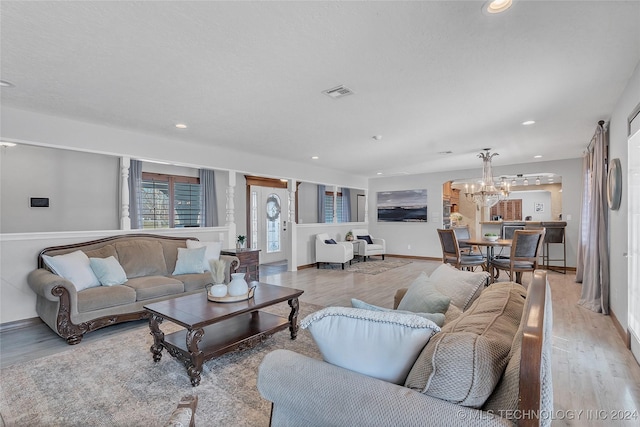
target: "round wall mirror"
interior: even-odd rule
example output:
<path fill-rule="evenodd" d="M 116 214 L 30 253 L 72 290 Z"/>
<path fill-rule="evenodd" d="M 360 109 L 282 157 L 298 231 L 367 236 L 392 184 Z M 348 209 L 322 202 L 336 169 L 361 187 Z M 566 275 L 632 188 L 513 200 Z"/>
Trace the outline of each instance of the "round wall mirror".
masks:
<path fill-rule="evenodd" d="M 608 173 L 607 190 L 607 196 L 609 208 L 612 210 L 618 210 L 620 206 L 622 191 L 622 173 L 620 160 L 617 158 L 611 161 Z"/>

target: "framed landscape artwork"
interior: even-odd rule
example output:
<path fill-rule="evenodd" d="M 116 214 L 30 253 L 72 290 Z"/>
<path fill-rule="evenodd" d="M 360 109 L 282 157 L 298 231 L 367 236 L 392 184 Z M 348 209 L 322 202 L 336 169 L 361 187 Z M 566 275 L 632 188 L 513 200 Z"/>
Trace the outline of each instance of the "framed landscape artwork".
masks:
<path fill-rule="evenodd" d="M 412 190 L 377 192 L 377 206 L 378 222 L 427 222 L 427 189 Z"/>

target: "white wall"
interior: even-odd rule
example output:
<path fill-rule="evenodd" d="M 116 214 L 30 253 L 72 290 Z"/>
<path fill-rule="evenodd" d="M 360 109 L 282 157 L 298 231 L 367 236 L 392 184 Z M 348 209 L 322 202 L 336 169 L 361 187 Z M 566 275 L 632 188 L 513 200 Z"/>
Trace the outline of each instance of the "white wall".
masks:
<path fill-rule="evenodd" d="M 317 195 L 317 184 L 303 182 L 299 185 L 297 194 L 298 200 L 298 220 L 299 224 L 314 224 L 318 222 L 317 217 L 318 196 Z"/>
<path fill-rule="evenodd" d="M 237 151 L 231 148 L 218 146 L 204 142 L 198 144 L 180 139 L 180 130 L 176 130 L 176 138 L 170 138 L 49 115 L 3 106 L 0 112 L 2 126 L 1 135 L 3 140 L 17 142 L 74 149 L 80 151 L 84 151 L 151 160 L 164 161 L 179 165 L 224 170 L 231 170 L 267 177 L 283 178 L 357 188 L 367 188 L 367 177 L 342 172 L 305 163 L 288 161 L 273 157 L 261 156 L 253 153 Z"/>
<path fill-rule="evenodd" d="M 441 249 L 436 229 L 442 227 L 442 186 L 445 181 L 478 177 L 481 173 L 481 166 L 480 162 L 477 169 L 453 171 L 371 179 L 369 190 L 369 230 L 373 236 L 385 238 L 387 247 L 387 253 L 392 254 L 419 256 L 441 258 Z M 565 160 L 502 166 L 493 165 L 494 176 L 503 175 L 538 173 L 553 173 L 562 176 L 563 190 L 562 194 L 563 220 L 567 221 L 566 233 L 567 249 L 567 266 L 576 267 L 576 259 L 582 183 L 581 179 L 582 159 L 570 159 Z M 417 189 L 427 188 L 428 223 L 399 223 L 377 222 L 376 193 L 382 191 Z M 561 257 L 562 251 L 561 245 L 550 245 L 551 258 Z"/>
<path fill-rule="evenodd" d="M 523 220 L 530 215 L 532 221 L 543 221 L 556 220 L 559 218 L 552 218 L 551 197 L 551 193 L 548 191 L 537 191 L 534 190 L 530 191 L 515 191 L 510 193 L 509 198 L 512 199 L 522 199 L 522 218 Z M 542 212 L 535 212 L 534 205 L 540 202 L 544 208 Z"/>
<path fill-rule="evenodd" d="M 115 229 L 119 227 L 119 157 L 25 145 L 0 149 L 0 193 L 2 200 L 0 214 L 0 233 Z M 31 197 L 46 197 L 50 199 L 50 207 L 32 208 L 29 203 Z"/>
<path fill-rule="evenodd" d="M 628 261 L 626 257 L 628 245 L 628 183 L 627 179 L 628 163 L 628 117 L 640 101 L 640 64 L 639 62 L 628 84 L 618 101 L 611 115 L 609 131 L 610 142 L 609 153 L 611 159 L 620 157 L 622 168 L 622 175 L 623 179 L 621 205 L 618 211 L 609 211 L 610 285 L 610 308 L 625 330 L 628 324 Z"/>

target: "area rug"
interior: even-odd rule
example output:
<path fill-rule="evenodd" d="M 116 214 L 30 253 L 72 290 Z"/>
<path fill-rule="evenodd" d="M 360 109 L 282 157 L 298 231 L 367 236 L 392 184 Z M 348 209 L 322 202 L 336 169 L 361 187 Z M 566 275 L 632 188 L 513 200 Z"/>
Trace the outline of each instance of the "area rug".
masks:
<path fill-rule="evenodd" d="M 321 358 L 316 346 L 307 330 L 300 330 L 296 340 L 291 340 L 288 330 L 280 331 L 253 349 L 234 352 L 206 362 L 203 368 L 201 384 L 197 387 L 192 387 L 184 366 L 164 351 L 160 362 L 154 363 L 149 349 L 153 340 L 147 327 L 142 326 L 133 330 L 95 342 L 79 344 L 61 353 L 1 369 L 0 412 L 5 426 L 161 426 L 166 422 L 182 396 L 196 394 L 199 400 L 196 412 L 196 425 L 265 426 L 269 425 L 270 403 L 261 397 L 256 386 L 258 367 L 265 355 L 275 349 L 284 348 L 315 358 Z M 323 307 L 300 302 L 300 320 Z M 287 317 L 290 309 L 286 303 L 264 310 Z M 178 326 L 165 321 L 160 327 L 166 332 L 178 330 Z"/>
<path fill-rule="evenodd" d="M 376 275 L 392 269 L 394 269 L 408 264 L 412 262 L 399 259 L 387 259 L 383 260 L 379 259 L 373 259 L 369 258 L 366 262 L 361 261 L 356 263 L 352 263 L 352 265 L 346 268 L 346 271 L 367 274 Z"/>

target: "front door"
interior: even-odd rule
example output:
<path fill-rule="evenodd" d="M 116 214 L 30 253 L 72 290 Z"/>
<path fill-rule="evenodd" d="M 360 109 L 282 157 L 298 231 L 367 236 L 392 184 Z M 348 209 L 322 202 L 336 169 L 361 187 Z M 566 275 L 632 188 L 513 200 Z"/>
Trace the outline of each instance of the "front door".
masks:
<path fill-rule="evenodd" d="M 286 261 L 286 245 L 288 240 L 286 234 L 287 227 L 286 224 L 288 208 L 288 194 L 286 189 L 258 186 L 251 186 L 251 246 L 256 249 L 260 249 L 260 263 L 265 264 Z"/>

